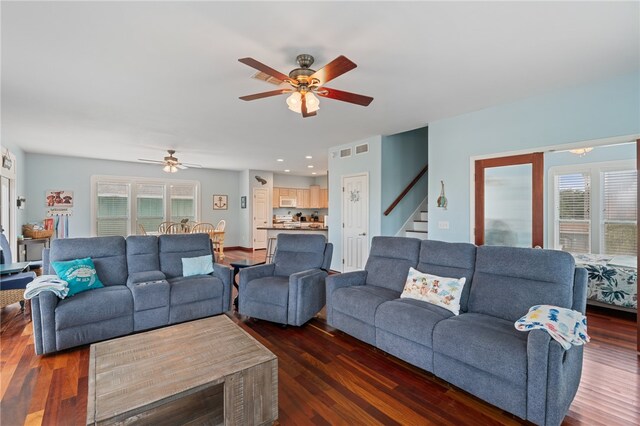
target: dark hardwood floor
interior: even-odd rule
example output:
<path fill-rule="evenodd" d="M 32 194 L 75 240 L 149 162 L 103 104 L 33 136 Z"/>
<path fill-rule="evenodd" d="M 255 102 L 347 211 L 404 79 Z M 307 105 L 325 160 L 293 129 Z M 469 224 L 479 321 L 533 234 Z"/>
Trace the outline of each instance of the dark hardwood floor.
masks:
<path fill-rule="evenodd" d="M 417 368 L 329 327 L 321 316 L 300 327 L 283 327 L 263 321 L 250 320 L 233 313 L 232 319 L 277 355 L 279 364 L 279 423 L 283 425 L 416 425 L 439 424 L 447 425 L 522 424 L 521 420 L 478 399 Z M 22 315 L 17 304 L 0 310 L 0 425 L 5 426 L 26 424 L 64 425 L 85 424 L 89 346 L 45 356 L 35 356 L 32 341 L 32 325 L 27 315 Z M 636 327 L 633 318 L 613 315 L 605 310 L 590 310 L 588 316 L 591 343 L 586 346 L 583 374 L 579 391 L 565 420 L 565 425 L 623 425 L 640 424 L 640 363 L 635 350 Z M 263 258 L 264 252 L 251 253 L 228 251 L 224 263 L 248 257 Z"/>

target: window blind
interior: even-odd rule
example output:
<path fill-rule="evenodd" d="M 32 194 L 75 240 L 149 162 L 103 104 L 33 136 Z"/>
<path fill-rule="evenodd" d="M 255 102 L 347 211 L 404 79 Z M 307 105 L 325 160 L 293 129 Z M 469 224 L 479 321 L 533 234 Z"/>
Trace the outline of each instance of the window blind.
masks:
<path fill-rule="evenodd" d="M 572 173 L 557 176 L 557 186 L 556 209 L 558 213 L 557 217 L 556 236 L 558 242 L 564 251 L 590 253 L 591 231 L 591 214 L 590 210 L 591 200 L 591 181 L 589 173 Z"/>
<path fill-rule="evenodd" d="M 153 231 L 157 230 L 159 225 L 164 221 L 164 208 L 165 184 L 151 184 L 141 183 L 136 185 L 137 203 L 137 220 L 138 226 L 142 225 L 146 231 Z"/>
<path fill-rule="evenodd" d="M 97 236 L 128 236 L 129 209 L 129 185 L 125 183 L 103 182 L 97 183 Z"/>
<path fill-rule="evenodd" d="M 635 170 L 623 170 L 621 171 L 610 171 L 602 173 L 603 189 L 603 225 L 602 229 L 605 254 L 637 255 L 637 179 Z"/>
<path fill-rule="evenodd" d="M 170 190 L 170 198 L 171 220 L 175 222 L 179 222 L 184 219 L 187 219 L 191 221 L 195 221 L 195 185 L 171 185 Z"/>

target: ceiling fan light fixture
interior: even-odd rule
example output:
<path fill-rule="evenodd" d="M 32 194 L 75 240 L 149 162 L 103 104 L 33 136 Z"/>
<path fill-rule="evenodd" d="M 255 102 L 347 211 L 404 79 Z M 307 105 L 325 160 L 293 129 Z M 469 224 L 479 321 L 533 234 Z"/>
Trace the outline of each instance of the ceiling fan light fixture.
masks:
<path fill-rule="evenodd" d="M 176 173 L 178 170 L 177 166 L 168 164 L 163 167 L 163 171 L 167 173 Z"/>
<path fill-rule="evenodd" d="M 293 92 L 286 100 L 288 107 L 291 111 L 301 114 L 302 96 L 300 92 Z M 311 113 L 319 110 L 319 101 L 317 97 L 311 92 L 307 92 L 305 95 L 307 107 L 307 112 Z"/>
<path fill-rule="evenodd" d="M 593 148 L 591 147 L 584 147 L 586 148 L 573 149 L 569 151 L 571 153 L 577 155 L 581 157 L 585 156 L 585 155 L 593 150 Z"/>

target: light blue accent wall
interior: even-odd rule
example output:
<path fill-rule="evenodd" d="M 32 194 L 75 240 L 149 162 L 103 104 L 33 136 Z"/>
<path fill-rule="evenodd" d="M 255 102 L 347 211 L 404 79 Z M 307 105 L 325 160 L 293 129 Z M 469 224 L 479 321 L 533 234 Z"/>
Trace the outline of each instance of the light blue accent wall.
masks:
<path fill-rule="evenodd" d="M 609 80 L 567 89 L 434 122 L 429 124 L 429 193 L 434 195 L 429 199 L 429 239 L 471 242 L 470 222 L 471 214 L 470 194 L 472 190 L 470 167 L 470 159 L 474 156 L 504 153 L 521 150 L 534 150 L 538 148 L 640 133 L 640 73 L 634 73 Z M 448 210 L 436 208 L 436 200 L 440 190 L 440 180 L 444 180 L 448 202 Z M 449 221 L 449 229 L 438 229 L 439 221 Z"/>
<path fill-rule="evenodd" d="M 247 208 L 239 210 L 239 216 L 240 228 L 238 245 L 242 247 L 251 248 L 252 244 L 251 235 L 252 235 L 251 226 L 252 221 L 251 212 L 251 204 L 252 196 L 250 188 L 250 170 L 244 170 L 240 172 L 239 181 L 239 196 L 247 196 Z"/>
<path fill-rule="evenodd" d="M 26 158 L 28 178 L 26 188 L 27 208 L 25 209 L 27 222 L 41 222 L 45 216 L 47 209 L 45 205 L 45 191 L 56 188 L 74 191 L 73 215 L 69 219 L 69 237 L 84 237 L 91 236 L 91 176 L 96 175 L 139 177 L 186 180 L 195 180 L 200 182 L 201 207 L 201 221 L 216 224 L 221 218 L 226 220 L 225 246 L 238 246 L 241 239 L 242 226 L 240 222 L 239 181 L 242 172 L 206 169 L 186 169 L 172 175 L 163 172 L 160 166 L 147 164 L 27 153 Z M 212 199 L 213 194 L 228 195 L 229 210 L 213 210 Z"/>
<path fill-rule="evenodd" d="M 544 191 L 544 243 L 545 247 L 549 247 L 549 225 L 553 218 L 550 213 L 548 207 L 550 200 L 549 187 L 548 183 L 550 177 L 549 172 L 552 167 L 574 165 L 583 165 L 588 166 L 594 163 L 628 160 L 635 160 L 636 156 L 636 148 L 635 143 L 629 143 L 625 144 L 597 147 L 583 157 L 569 152 L 549 152 L 544 154 L 544 176 L 545 180 Z"/>
<path fill-rule="evenodd" d="M 274 180 L 273 187 L 296 188 L 301 188 L 308 189 L 310 185 L 315 185 L 316 181 L 315 177 L 300 176 L 292 175 L 274 174 Z"/>
<path fill-rule="evenodd" d="M 26 195 L 26 180 L 27 176 L 26 167 L 26 153 L 19 147 L 9 143 L 7 143 L 3 140 L 0 146 L 3 153 L 7 149 L 15 156 L 16 178 L 16 198 L 23 195 L 27 200 L 27 207 L 30 201 Z M 26 209 L 19 209 L 15 206 L 11 206 L 11 207 L 15 213 L 16 225 L 15 235 L 22 235 L 22 226 L 26 221 Z"/>
<path fill-rule="evenodd" d="M 424 127 L 394 135 L 382 137 L 381 160 L 382 164 L 381 199 L 383 213 L 396 198 L 416 176 L 428 162 L 428 128 Z M 382 215 L 381 231 L 382 235 L 395 235 L 427 196 L 428 186 L 427 174 L 425 174 L 412 189 L 400 202 L 388 216 Z"/>
<path fill-rule="evenodd" d="M 329 204 L 329 229 L 328 234 L 329 242 L 334 243 L 334 248 L 331 269 L 342 271 L 342 250 L 341 215 L 342 197 L 341 182 L 343 176 L 361 173 L 369 173 L 369 235 L 370 239 L 374 236 L 381 235 L 381 159 L 382 145 L 380 136 L 375 136 L 370 138 L 344 145 L 336 146 L 329 148 L 329 177 L 328 182 Z M 344 148 L 353 147 L 364 143 L 369 143 L 369 152 L 365 154 L 354 155 L 346 158 L 338 158 L 339 150 Z"/>

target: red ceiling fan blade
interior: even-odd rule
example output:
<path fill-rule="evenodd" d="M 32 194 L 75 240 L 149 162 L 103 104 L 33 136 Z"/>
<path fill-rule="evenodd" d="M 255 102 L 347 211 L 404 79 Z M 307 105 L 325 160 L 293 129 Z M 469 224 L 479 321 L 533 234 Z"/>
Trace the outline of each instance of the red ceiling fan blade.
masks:
<path fill-rule="evenodd" d="M 357 67 L 357 65 L 347 58 L 341 55 L 310 76 L 310 80 L 314 79 L 318 79 L 320 82 L 320 87 L 335 78 Z"/>
<path fill-rule="evenodd" d="M 316 112 L 309 112 L 307 109 L 306 97 L 305 94 L 302 94 L 301 101 L 301 107 L 302 117 L 305 118 L 313 116 L 317 115 L 316 114 Z"/>
<path fill-rule="evenodd" d="M 372 102 L 374 98 L 349 92 L 323 87 L 315 92 L 319 96 L 320 96 L 337 100 L 352 103 L 363 106 L 368 106 Z"/>
<path fill-rule="evenodd" d="M 279 80 L 282 82 L 289 80 L 288 76 L 252 58 L 242 58 L 237 60 L 238 61 L 269 75 L 274 78 Z"/>
<path fill-rule="evenodd" d="M 292 92 L 292 90 L 288 89 L 279 89 L 277 90 L 248 95 L 238 98 L 245 101 L 249 101 L 278 95 Z"/>

